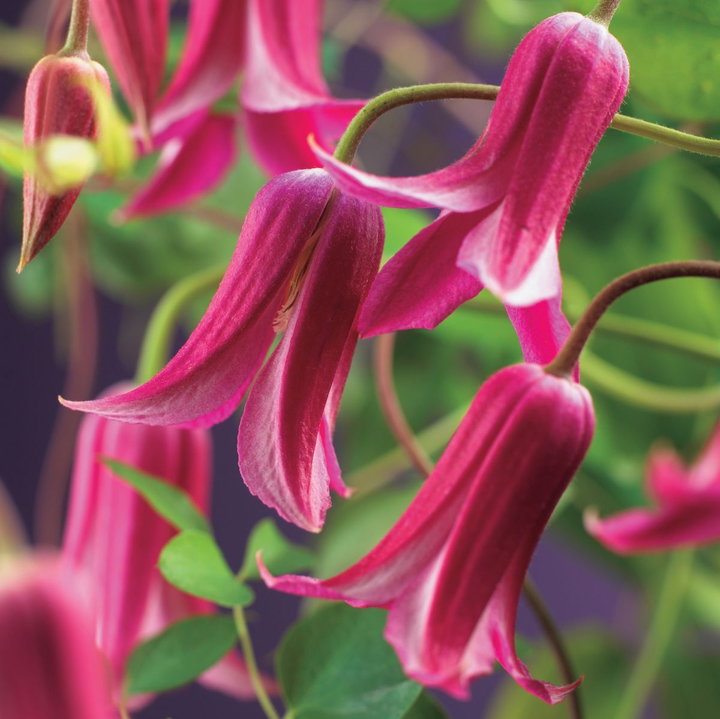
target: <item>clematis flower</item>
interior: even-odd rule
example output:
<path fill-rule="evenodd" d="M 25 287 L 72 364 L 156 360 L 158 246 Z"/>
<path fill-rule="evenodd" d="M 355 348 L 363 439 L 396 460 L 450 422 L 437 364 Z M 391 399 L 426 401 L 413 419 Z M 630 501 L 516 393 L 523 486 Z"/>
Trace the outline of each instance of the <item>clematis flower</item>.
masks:
<path fill-rule="evenodd" d="M 541 366 L 526 364 L 503 369 L 485 382 L 436 467 L 408 509 L 381 542 L 359 562 L 337 576 L 325 580 L 289 575 L 273 578 L 257 559 L 267 586 L 293 594 L 345 601 L 354 606 L 390 608 L 384 636 L 395 648 L 407 674 L 423 684 L 439 687 L 458 698 L 468 698 L 471 679 L 491 673 L 496 659 L 522 687 L 550 704 L 560 701 L 580 683 L 559 687 L 532 678 L 515 651 L 514 633 L 519 596 L 531 557 L 553 510 L 581 462 L 590 443 L 594 426 L 593 402 L 585 389 L 570 379 L 547 374 Z"/>
<path fill-rule="evenodd" d="M 95 106 L 88 88 L 88 83 L 111 92 L 109 80 L 104 67 L 88 58 L 87 54 L 66 55 L 62 53 L 42 58 L 31 72 L 26 89 L 24 119 L 24 142 L 26 147 L 38 148 L 51 136 L 60 135 L 94 138 L 96 134 Z M 23 181 L 23 237 L 18 272 L 41 251 L 60 229 L 77 199 L 82 185 L 57 194 L 51 193 L 45 185 L 41 173 L 27 171 Z"/>
<path fill-rule="evenodd" d="M 65 581 L 57 559 L 48 555 L 23 559 L 0 568 L 0 696 L 3 719 L 95 719 L 112 716 L 112 703 L 106 685 L 101 657 L 94 646 L 90 629 L 86 624 L 82 606 Z"/>
<path fill-rule="evenodd" d="M 247 6 L 247 0 L 193 0 L 190 5 L 187 35 L 181 58 L 171 82 L 158 104 L 152 123 L 153 136 L 165 132 L 175 123 L 207 108 L 226 93 L 236 81 L 244 60 Z"/>
<path fill-rule="evenodd" d="M 237 125 L 235 117 L 229 114 L 207 114 L 184 135 L 170 140 L 161 152 L 156 172 L 146 185 L 119 212 L 120 218 L 124 220 L 139 216 L 145 216 L 169 211 L 180 207 L 192 201 L 219 183 L 236 161 L 236 135 Z"/>
<path fill-rule="evenodd" d="M 169 0 L 93 0 L 91 4 L 93 22 L 124 95 L 143 134 L 147 135 L 150 121 L 164 72 L 169 20 Z"/>
<path fill-rule="evenodd" d="M 624 511 L 602 520 L 591 510 L 585 515 L 586 530 L 611 551 L 622 555 L 639 553 L 665 551 L 683 547 L 720 542 L 720 427 L 716 429 L 701 455 L 693 466 L 687 468 L 677 454 L 669 447 L 656 447 L 649 455 L 646 473 L 647 491 L 657 504 L 657 509 L 640 508 Z"/>
<path fill-rule="evenodd" d="M 237 407 L 255 378 L 240 426 L 238 444 L 240 470 L 249 489 L 284 518 L 310 531 L 319 531 L 330 502 L 329 487 L 346 495 L 330 436 L 357 338 L 356 318 L 379 266 L 384 234 L 380 209 L 337 191 L 327 173 L 317 168 L 284 174 L 270 181 L 257 195 L 249 211 L 229 267 L 204 317 L 181 349 L 160 373 L 142 386 L 125 393 L 88 402 L 62 402 L 68 407 L 123 421 L 157 425 L 209 426 L 226 418 Z M 265 367 L 261 367 L 276 335 L 284 334 Z"/>
<path fill-rule="evenodd" d="M 319 61 L 321 32 L 322 0 L 248 0 L 248 26 L 247 63 L 241 98 L 245 113 L 246 135 L 250 147 L 264 168 L 273 174 L 317 166 L 318 162 L 307 143 L 308 135 L 312 134 L 329 151 L 333 140 L 340 137 L 353 117 L 364 105 L 364 101 L 335 99 L 330 94 L 322 74 Z"/>
<path fill-rule="evenodd" d="M 323 147 L 315 147 L 316 154 L 344 191 L 378 204 L 400 208 L 434 206 L 447 210 L 386 265 L 372 290 L 359 324 L 362 336 L 414 327 L 433 328 L 461 304 L 486 287 L 504 302 L 521 337 L 527 361 L 549 362 L 569 330 L 560 310 L 561 282 L 556 251 L 571 202 L 592 152 L 624 98 L 628 83 L 628 62 L 622 47 L 604 26 L 571 11 L 545 20 L 523 39 L 512 58 L 485 132 L 465 157 L 449 167 L 424 176 L 397 178 L 373 176 L 335 160 Z"/>
<path fill-rule="evenodd" d="M 175 530 L 149 506 L 143 498 L 102 463 L 101 456 L 113 458 L 161 478 L 186 491 L 204 513 L 209 510 L 211 482 L 211 436 L 206 430 L 130 425 L 89 415 L 82 423 L 77 441 L 68 518 L 64 539 L 63 556 L 66 566 L 90 586 L 91 603 L 95 611 L 96 641 L 111 666 L 115 693 L 120 694 L 126 661 L 137 644 L 187 616 L 213 612 L 211 603 L 178 591 L 164 580 L 157 567 L 160 552 Z M 243 660 L 233 651 L 199 680 L 211 688 L 220 689 L 244 700 L 255 697 Z M 126 386 L 112 388 L 116 392 Z"/>

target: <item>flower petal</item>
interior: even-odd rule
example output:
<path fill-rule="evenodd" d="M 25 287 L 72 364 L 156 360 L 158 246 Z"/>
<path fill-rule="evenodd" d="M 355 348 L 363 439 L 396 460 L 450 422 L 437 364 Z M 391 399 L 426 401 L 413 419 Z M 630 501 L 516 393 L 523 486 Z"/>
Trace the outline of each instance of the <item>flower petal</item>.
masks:
<path fill-rule="evenodd" d="M 183 206 L 207 192 L 220 182 L 236 159 L 236 120 L 233 115 L 210 115 L 186 137 L 173 139 L 166 145 L 160 156 L 156 173 L 142 189 L 119 212 L 123 219 L 166 212 Z"/>
<path fill-rule="evenodd" d="M 68 407 L 125 421 L 158 424 L 211 425 L 227 417 L 239 403 L 263 361 L 274 337 L 272 322 L 282 303 L 287 284 L 306 242 L 317 226 L 332 191 L 332 182 L 324 171 L 308 170 L 284 175 L 269 182 L 258 194 L 249 211 L 230 265 L 206 313 L 183 347 L 160 373 L 140 387 L 121 395 L 87 402 L 61 401 Z"/>
<path fill-rule="evenodd" d="M 444 213 L 409 241 L 381 270 L 363 307 L 360 319 L 360 330 L 363 337 L 412 328 L 433 329 L 459 306 L 479 293 L 483 287 L 475 278 L 455 265 L 457 252 L 465 237 L 486 211 L 477 213 Z"/>
<path fill-rule="evenodd" d="M 153 135 L 162 132 L 181 119 L 211 105 L 228 91 L 236 80 L 244 59 L 246 30 L 246 0 L 193 0 L 190 7 L 188 30 L 182 56 L 174 75 L 155 112 L 152 125 Z"/>
<path fill-rule="evenodd" d="M 240 471 L 249 490 L 287 520 L 310 531 L 319 531 L 330 503 L 329 492 L 330 477 L 321 429 L 324 413 L 338 369 L 342 364 L 347 341 L 354 331 L 356 316 L 379 266 L 383 238 L 382 219 L 378 208 L 341 194 L 336 194 L 331 201 L 309 269 L 282 340 L 260 375 L 248 398 L 239 429 L 238 450 Z"/>

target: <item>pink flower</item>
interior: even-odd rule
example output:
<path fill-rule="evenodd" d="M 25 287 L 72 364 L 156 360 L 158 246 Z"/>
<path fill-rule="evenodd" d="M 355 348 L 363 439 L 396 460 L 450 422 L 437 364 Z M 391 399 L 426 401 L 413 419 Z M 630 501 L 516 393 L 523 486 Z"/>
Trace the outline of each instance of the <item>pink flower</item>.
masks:
<path fill-rule="evenodd" d="M 0 693 L 3 719 L 99 719 L 112 716 L 112 703 L 106 685 L 102 660 L 93 643 L 92 634 L 84 619 L 83 607 L 64 580 L 58 562 L 54 557 L 45 556 L 28 559 L 0 568 Z"/>
<path fill-rule="evenodd" d="M 94 139 L 96 132 L 94 103 L 86 85 L 90 81 L 110 90 L 110 83 L 106 72 L 101 65 L 93 61 L 86 55 L 53 55 L 42 58 L 32 70 L 26 87 L 24 118 L 24 142 L 27 147 L 35 147 L 51 135 L 61 134 Z M 59 230 L 80 194 L 80 187 L 55 195 L 50 193 L 43 185 L 37 172 L 27 172 L 23 182 L 23 238 L 19 271 L 35 257 Z"/>
<path fill-rule="evenodd" d="M 582 460 L 591 441 L 594 424 L 592 401 L 586 390 L 571 380 L 550 375 L 537 365 L 525 364 L 503 369 L 485 382 L 438 464 L 409 508 L 375 549 L 340 575 L 324 580 L 288 575 L 275 579 L 264 569 L 264 581 L 272 588 L 298 595 L 344 600 L 354 606 L 390 608 L 385 637 L 394 646 L 407 674 L 424 684 L 440 687 L 459 698 L 467 698 L 469 682 L 475 677 L 491 673 L 497 659 L 521 686 L 550 704 L 562 700 L 579 682 L 560 688 L 532 678 L 515 651 L 514 632 L 519 595 L 532 554 L 554 508 Z"/>
<path fill-rule="evenodd" d="M 225 176 L 236 160 L 236 142 L 237 124 L 235 118 L 228 114 L 200 114 L 187 133 L 174 137 L 164 147 L 160 155 L 156 172 L 146 185 L 118 212 L 123 220 L 139 216 L 144 216 L 171 211 L 189 203 L 219 183 Z"/>
<path fill-rule="evenodd" d="M 230 90 L 237 79 L 244 60 L 246 28 L 247 0 L 193 0 L 190 5 L 187 35 L 181 58 L 168 88 L 159 102 L 153 118 L 153 134 L 162 133 L 178 121 L 208 107 Z"/>
<path fill-rule="evenodd" d="M 611 551 L 620 554 L 630 554 L 669 550 L 689 546 L 720 542 L 720 427 L 715 432 L 693 467 L 686 468 L 678 455 L 668 447 L 656 447 L 649 455 L 646 473 L 647 491 L 657 504 L 657 509 L 640 508 L 624 511 L 601 521 L 593 511 L 588 512 L 585 521 L 587 531 Z"/>
<path fill-rule="evenodd" d="M 113 458 L 163 479 L 187 492 L 202 511 L 208 513 L 211 487 L 211 436 L 206 430 L 131 425 L 89 415 L 82 423 L 77 442 L 68 519 L 64 538 L 63 555 L 66 565 L 88 583 L 95 617 L 97 643 L 111 666 L 116 696 L 120 694 L 126 661 L 137 644 L 183 618 L 214 611 L 210 603 L 180 592 L 164 580 L 157 567 L 160 552 L 176 531 L 150 507 L 142 497 L 101 462 L 101 456 Z M 254 698 L 254 693 L 242 659 L 234 651 L 199 679 L 206 685 L 228 692 L 241 699 Z"/>
<path fill-rule="evenodd" d="M 337 100 L 330 95 L 320 68 L 320 44 L 322 25 L 322 0 L 248 0 L 248 51 L 246 72 L 241 97 L 245 113 L 247 139 L 251 149 L 265 169 L 274 175 L 297 169 L 315 167 L 318 163 L 307 142 L 308 135 L 313 134 L 325 149 L 331 150 L 331 141 L 340 137 L 353 117 L 365 104 L 361 100 Z"/>
<path fill-rule="evenodd" d="M 319 146 L 315 152 L 343 190 L 377 204 L 399 207 L 420 207 L 434 205 L 447 210 L 388 263 L 374 285 L 359 324 L 363 336 L 412 327 L 432 328 L 485 286 L 505 303 L 523 343 L 527 361 L 550 361 L 569 330 L 560 310 L 561 283 L 556 250 L 573 197 L 593 150 L 623 100 L 628 85 L 628 63 L 623 49 L 605 27 L 576 13 L 567 12 L 548 18 L 526 36 L 513 56 L 486 129 L 470 153 L 452 166 L 427 175 L 403 178 L 377 177 L 340 163 Z"/>
<path fill-rule="evenodd" d="M 233 259 L 209 308 L 187 342 L 163 370 L 146 384 L 123 394 L 87 402 L 63 402 L 69 407 L 125 421 L 156 425 L 209 426 L 226 418 L 236 408 L 256 377 L 239 430 L 238 447 L 240 470 L 249 489 L 286 519 L 310 531 L 319 531 L 330 503 L 329 487 L 346 494 L 331 441 L 332 428 L 357 338 L 356 317 L 379 267 L 384 234 L 380 209 L 334 190 L 334 183 L 323 169 L 291 172 L 273 179 L 259 192 L 248 213 Z M 284 335 L 267 364 L 262 366 L 277 332 Z"/>
<path fill-rule="evenodd" d="M 91 5 L 94 25 L 126 99 L 143 133 L 147 136 L 150 121 L 164 72 L 168 33 L 169 13 L 169 0 L 92 0 Z"/>

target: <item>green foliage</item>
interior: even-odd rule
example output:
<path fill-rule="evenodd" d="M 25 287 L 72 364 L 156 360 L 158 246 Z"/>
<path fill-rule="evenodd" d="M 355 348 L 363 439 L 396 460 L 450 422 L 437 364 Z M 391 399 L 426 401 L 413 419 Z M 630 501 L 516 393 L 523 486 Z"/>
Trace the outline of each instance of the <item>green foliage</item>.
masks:
<path fill-rule="evenodd" d="M 270 572 L 275 575 L 297 572 L 311 567 L 314 562 L 314 554 L 306 548 L 289 542 L 281 533 L 272 519 L 268 518 L 256 523 L 246 545 L 244 561 L 239 576 L 246 580 L 256 580 L 261 578 L 256 563 L 256 556 L 258 551 L 262 551 L 263 562 Z"/>
<path fill-rule="evenodd" d="M 169 691 L 193 680 L 220 660 L 236 644 L 237 636 L 233 618 L 225 615 L 204 615 L 186 619 L 171 626 L 162 633 L 138 646 L 133 652 L 128 662 L 126 674 L 126 691 L 128 695 Z"/>
<path fill-rule="evenodd" d="M 198 530 L 204 532 L 210 532 L 208 521 L 186 493 L 161 479 L 140 471 L 124 463 L 108 458 L 102 458 L 103 462 L 119 477 L 136 489 L 148 502 L 154 510 L 179 530 Z"/>
<path fill-rule="evenodd" d="M 445 0 L 441 2 L 434 0 L 391 0 L 386 7 L 389 11 L 405 17 L 412 22 L 425 25 L 434 25 L 452 19 L 462 5 L 463 0 Z"/>
<path fill-rule="evenodd" d="M 206 532 L 198 530 L 188 530 L 177 535 L 165 546 L 160 556 L 158 566 L 166 580 L 186 593 L 206 599 L 227 607 L 248 605 L 255 599 L 251 589 L 238 580 L 231 572 L 220 549 L 211 535 Z"/>
<path fill-rule="evenodd" d="M 376 609 L 356 610 L 340 603 L 323 608 L 298 622 L 284 637 L 278 656 L 278 675 L 287 705 L 295 719 L 432 719 L 444 716 L 429 700 L 418 703 L 422 687 L 405 677 L 392 648 L 383 640 L 382 633 L 387 613 Z"/>

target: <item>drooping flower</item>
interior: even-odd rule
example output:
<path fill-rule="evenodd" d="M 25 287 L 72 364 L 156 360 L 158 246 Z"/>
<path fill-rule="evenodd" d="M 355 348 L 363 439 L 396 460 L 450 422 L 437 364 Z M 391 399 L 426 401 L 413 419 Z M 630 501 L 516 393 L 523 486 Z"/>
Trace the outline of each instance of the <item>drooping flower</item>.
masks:
<path fill-rule="evenodd" d="M 169 0 L 93 0 L 91 4 L 93 22 L 123 93 L 143 133 L 147 135 L 150 121 L 164 73 L 169 21 Z"/>
<path fill-rule="evenodd" d="M 622 48 L 605 26 L 570 11 L 545 20 L 525 37 L 512 58 L 485 132 L 466 156 L 449 167 L 427 175 L 403 178 L 377 177 L 341 163 L 319 146 L 315 152 L 343 190 L 374 203 L 397 207 L 436 206 L 447 210 L 388 263 L 374 285 L 359 325 L 363 336 L 413 327 L 433 328 L 460 304 L 475 295 L 485 286 L 505 303 L 518 330 L 527 334 L 524 350 L 528 361 L 549 362 L 548 350 L 557 349 L 567 333 L 567 324 L 560 310 L 561 283 L 556 250 L 574 194 L 592 152 L 624 98 L 628 83 L 628 61 Z M 541 318 L 545 332 L 536 324 Z M 533 315 L 527 319 L 525 308 Z"/>
<path fill-rule="evenodd" d="M 88 84 L 110 91 L 109 79 L 103 67 L 84 54 L 65 55 L 61 53 L 41 59 L 31 72 L 26 89 L 24 119 L 24 141 L 27 148 L 38 148 L 49 136 L 60 135 L 94 138 L 96 134 L 95 107 Z M 23 185 L 23 238 L 18 272 L 34 258 L 59 230 L 80 194 L 81 186 L 56 195 L 51 193 L 45 185 L 41 174 L 32 170 L 25 173 Z"/>
<path fill-rule="evenodd" d="M 683 547 L 720 542 L 720 427 L 716 429 L 706 447 L 694 465 L 688 468 L 672 448 L 661 446 L 653 449 L 649 455 L 646 471 L 647 491 L 657 505 L 657 509 L 641 508 L 627 510 L 601 520 L 594 512 L 588 512 L 585 519 L 587 531 L 611 551 L 621 554 L 667 551 Z"/>
<path fill-rule="evenodd" d="M 324 148 L 331 151 L 331 141 L 340 137 L 353 117 L 365 104 L 361 100 L 338 100 L 330 95 L 320 67 L 320 47 L 323 0 L 248 0 L 248 24 L 247 63 L 241 96 L 249 146 L 264 168 L 275 174 L 303 168 L 317 167 L 318 163 L 306 140 L 311 133 Z"/>
<path fill-rule="evenodd" d="M 155 135 L 165 132 L 176 122 L 207 108 L 226 93 L 236 81 L 244 60 L 246 35 L 247 0 L 193 0 L 190 5 L 187 35 L 181 58 L 170 84 L 159 102 L 153 118 L 152 128 Z"/>
<path fill-rule="evenodd" d="M 96 641 L 111 666 L 115 695 L 120 695 L 126 662 L 135 645 L 183 618 L 213 611 L 210 603 L 183 593 L 165 582 L 157 567 L 159 554 L 174 533 L 174 529 L 148 505 L 143 498 L 102 463 L 102 457 L 113 458 L 160 478 L 186 491 L 202 511 L 209 511 L 211 483 L 211 436 L 206 430 L 132 425 L 88 415 L 81 425 L 77 443 L 68 518 L 63 545 L 63 557 L 67 567 L 89 585 L 96 627 Z M 218 688 L 242 699 L 254 698 L 254 693 L 242 659 L 234 651 L 199 679 L 210 688 Z"/>
<path fill-rule="evenodd" d="M 259 192 L 248 213 L 232 261 L 203 319 L 177 354 L 160 373 L 144 385 L 123 394 L 87 402 L 65 402 L 67 407 L 125 421 L 156 425 L 208 426 L 223 420 L 237 407 L 256 376 L 239 430 L 238 446 L 240 470 L 249 489 L 286 519 L 310 531 L 319 531 L 330 503 L 329 487 L 346 494 L 330 437 L 357 336 L 356 318 L 379 266 L 384 234 L 379 208 L 336 191 L 331 178 L 321 169 L 290 172 L 273 179 Z M 284 335 L 265 367 L 261 368 L 277 332 Z"/>
<path fill-rule="evenodd" d="M 123 219 L 165 212 L 178 208 L 192 201 L 216 185 L 221 181 L 236 159 L 236 140 L 237 124 L 234 116 L 226 113 L 208 114 L 204 116 L 187 132 L 170 140 L 162 149 L 155 174 L 142 189 L 118 212 Z"/>
<path fill-rule="evenodd" d="M 384 637 L 394 646 L 407 674 L 426 685 L 440 687 L 459 698 L 467 698 L 469 683 L 475 677 L 491 673 L 496 659 L 522 687 L 549 703 L 557 703 L 579 684 L 559 687 L 532 678 L 516 653 L 514 637 L 517 607 L 524 578 L 533 553 L 552 512 L 582 460 L 591 441 L 594 419 L 591 398 L 584 388 L 570 379 L 547 374 L 541 366 L 526 364 L 503 369 L 485 382 L 441 459 L 409 508 L 385 537 L 368 555 L 339 575 L 323 580 L 291 575 L 275 578 L 261 567 L 265 581 L 272 588 L 294 594 L 342 600 L 354 606 L 390 608 Z"/>
<path fill-rule="evenodd" d="M 58 560 L 49 556 L 26 558 L 0 568 L 0 703 L 3 719 L 95 719 L 112 716 L 112 704 L 105 680 L 102 659 L 93 642 L 90 627 L 86 624 L 82 604 L 65 581 Z"/>

